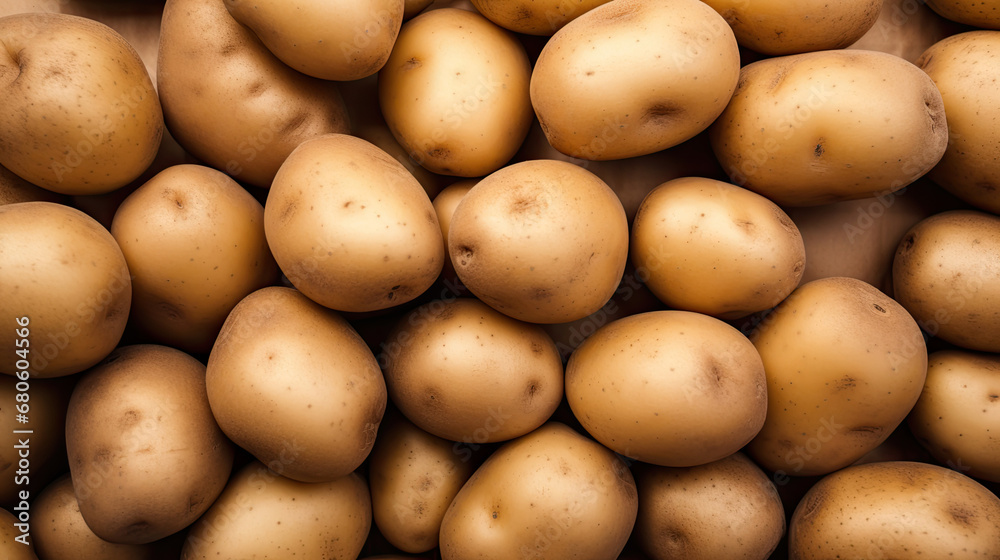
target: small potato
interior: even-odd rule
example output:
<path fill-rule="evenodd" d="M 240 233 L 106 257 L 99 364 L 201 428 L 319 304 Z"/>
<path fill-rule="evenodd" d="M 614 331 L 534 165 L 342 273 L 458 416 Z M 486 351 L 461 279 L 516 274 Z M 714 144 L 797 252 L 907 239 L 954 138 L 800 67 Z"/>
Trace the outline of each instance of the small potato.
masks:
<path fill-rule="evenodd" d="M 893 280 L 896 300 L 909 311 L 927 333 L 970 350 L 1000 353 L 1000 264 L 1000 216 L 972 210 L 957 210 L 933 215 L 914 226 L 900 242 L 893 264 Z"/>
<path fill-rule="evenodd" d="M 925 0 L 927 5 L 940 15 L 951 20 L 976 27 L 996 30 L 1000 29 L 1000 8 L 994 2 L 978 0 Z"/>
<path fill-rule="evenodd" d="M 442 190 L 433 200 L 433 204 L 440 226 L 447 256 L 442 275 L 447 278 L 454 278 L 456 274 L 453 261 L 447 247 L 447 242 L 452 218 L 455 210 L 462 199 L 479 181 L 469 179 L 456 182 Z"/>
<path fill-rule="evenodd" d="M 849 467 L 827 476 L 810 489 L 795 509 L 790 522 L 788 543 L 789 558 L 797 560 L 824 560 L 834 558 L 875 558 L 912 559 L 974 558 L 991 559 L 1000 557 L 1000 498 L 967 476 L 939 466 L 913 462 L 885 462 Z"/>
<path fill-rule="evenodd" d="M 419 183 L 401 164 L 376 146 L 353 136 L 333 134 L 303 142 L 285 161 L 275 179 L 265 207 L 264 225 L 268 243 L 280 268 L 297 289 L 316 302 L 332 309 L 358 312 L 384 309 L 410 301 L 428 289 L 441 273 L 445 257 L 440 227 L 432 203 Z"/>
<path fill-rule="evenodd" d="M 939 351 L 930 355 L 926 382 L 920 397 L 907 419 L 914 436 L 941 462 L 958 469 L 970 476 L 1000 483 L 1000 355 L 975 353 L 962 351 Z"/>
<path fill-rule="evenodd" d="M 593 9 L 611 0 L 605 0 L 472 0 L 472 3 L 480 13 L 502 27 L 520 33 L 546 36 L 551 35 L 576 18 Z"/>
<path fill-rule="evenodd" d="M 767 407 L 767 393 L 763 365 L 752 345 L 739 331 L 715 318 L 687 311 L 656 311 L 629 316 L 607 324 L 584 341 L 569 358 L 566 370 L 566 398 L 575 416 L 593 437 L 614 451 L 644 462 L 665 466 L 684 467 L 705 464 L 731 455 L 749 442 L 764 424 Z"/>
<path fill-rule="evenodd" d="M 768 55 L 783 55 L 824 50 L 841 49 L 853 43 L 867 32 L 875 23 L 881 11 L 883 0 L 840 0 L 833 2 L 826 0 L 799 0 L 791 3 L 786 0 L 706 0 L 731 26 L 740 46 Z"/>
<path fill-rule="evenodd" d="M 0 550 L 6 560 L 39 560 L 35 553 L 30 533 L 31 529 L 30 523 L 26 523 L 24 531 L 15 526 L 21 522 L 15 515 L 5 509 L 0 509 Z"/>
<path fill-rule="evenodd" d="M 775 306 L 797 287 L 805 269 L 805 248 L 799 230 L 785 212 L 766 198 L 731 184 L 705 178 L 681 178 L 663 184 L 651 191 L 640 206 L 632 230 L 632 260 L 652 292 L 671 308 L 700 312 L 724 319 L 734 319 Z"/>
<path fill-rule="evenodd" d="M 457 454 L 458 444 L 432 435 L 416 427 L 399 414 L 383 424 L 369 460 L 369 475 L 374 521 L 382 534 L 394 547 L 409 553 L 427 552 L 437 546 L 441 522 L 448 507 L 475 468 L 470 455 Z"/>
<path fill-rule="evenodd" d="M 774 551 L 785 531 L 785 514 L 775 486 L 764 472 L 742 453 L 736 453 L 726 458 L 697 467 L 683 468 L 639 466 L 636 478 L 639 495 L 639 508 L 636 525 L 636 534 L 640 547 L 654 560 L 682 558 L 690 560 L 744 559 L 751 560 L 765 560 Z"/>
<path fill-rule="evenodd" d="M 53 192 L 36 186 L 19 177 L 9 170 L 4 167 L 0 166 L 0 206 L 22 202 L 42 201 L 53 202 L 63 202 L 64 198 Z"/>
<path fill-rule="evenodd" d="M 713 151 L 733 182 L 763 195 L 782 206 L 809 206 L 883 194 L 901 189 L 929 171 L 945 153 L 949 136 L 942 97 L 932 80 L 912 64 L 887 53 L 855 50 L 834 50 L 770 58 L 744 66 L 731 102 L 709 130 Z"/>

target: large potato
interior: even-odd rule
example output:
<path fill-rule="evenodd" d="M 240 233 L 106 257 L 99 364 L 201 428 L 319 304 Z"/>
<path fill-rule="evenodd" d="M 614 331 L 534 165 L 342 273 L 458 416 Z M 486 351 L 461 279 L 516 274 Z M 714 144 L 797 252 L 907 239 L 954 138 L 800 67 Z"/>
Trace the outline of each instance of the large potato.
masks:
<path fill-rule="evenodd" d="M 1000 89 L 996 86 L 1000 77 L 1000 31 L 974 31 L 951 36 L 936 43 L 926 50 L 916 63 L 933 79 L 943 98 L 950 134 L 948 147 L 942 159 L 929 173 L 929 177 L 946 189 L 967 202 L 995 214 L 1000 214 L 1000 158 L 996 155 L 1000 142 Z M 1000 27 L 1000 7 L 995 7 L 997 26 Z"/>
<path fill-rule="evenodd" d="M 88 19 L 60 14 L 30 13 L 0 18 L 0 40 L 6 47 L 0 54 L 0 95 L 5 100 L 0 106 L 0 164 L 34 184 L 63 194 L 96 194 L 115 190 L 137 178 L 154 160 L 163 132 L 163 114 L 151 80 L 138 54 L 118 33 L 101 23 Z"/>
<path fill-rule="evenodd" d="M 551 35 L 571 21 L 602 4 L 611 0 L 477 0 L 471 2 L 479 12 L 500 26 L 516 32 L 534 35 Z"/>
<path fill-rule="evenodd" d="M 893 281 L 896 299 L 909 311 L 927 333 L 967 349 L 990 352 L 1000 352 L 1000 236 L 1000 216 L 972 210 L 958 210 L 936 214 L 918 223 L 904 237 L 898 247 L 893 264 Z"/>
<path fill-rule="evenodd" d="M 0 339 L 0 372 L 11 375 L 18 371 L 28 371 L 32 377 L 56 377 L 76 373 L 96 364 L 113 350 L 124 333 L 131 303 L 131 278 L 122 251 L 109 232 L 86 214 L 63 205 L 47 202 L 25 202 L 0 207 L 0 291 L 5 295 L 0 300 L 0 316 L 11 322 Z M 17 362 L 25 359 L 30 362 L 30 368 L 16 367 Z M 23 317 L 28 319 L 15 328 L 14 319 Z M 17 328 L 25 328 L 26 337 L 17 336 Z M 29 347 L 14 341 L 27 338 Z"/>
<path fill-rule="evenodd" d="M 926 375 L 927 355 L 923 337 L 914 319 L 895 301 L 864 282 L 849 278 L 826 278 L 802 285 L 770 313 L 750 336 L 763 361 L 767 379 L 768 405 L 766 423 L 746 450 L 763 468 L 786 475 L 805 476 L 825 474 L 849 465 L 879 445 L 902 422 L 919 397 Z"/>
<path fill-rule="evenodd" d="M 512 157 L 527 134 L 532 118 L 528 88 L 531 70 L 524 48 L 510 33 L 476 13 L 458 9 L 442 9 L 424 13 L 403 25 L 389 60 L 379 74 L 379 102 L 385 119 L 396 138 L 419 164 L 436 173 L 468 177 L 482 176 L 497 170 Z"/>
<path fill-rule="evenodd" d="M 282 271 L 300 292 L 321 305 L 343 311 L 372 311 L 392 307 L 412 300 L 430 287 L 441 272 L 445 258 L 440 228 L 432 203 L 419 183 L 401 164 L 376 146 L 353 136 L 334 134 L 313 139 L 300 145 L 281 166 L 265 206 L 264 224 L 267 241 Z"/>
<path fill-rule="evenodd" d="M 637 494 L 633 477 L 626 465 L 606 448 L 582 436 L 563 424 L 549 423 L 533 432 L 506 444 L 498 450 L 478 469 L 457 495 L 445 515 L 440 534 L 441 560 L 463 560 L 471 557 L 486 560 L 508 560 L 514 558 L 601 560 L 616 558 L 623 548 L 633 527 L 637 511 Z"/>
<path fill-rule="evenodd" d="M 310 138 L 328 133 L 346 133 L 349 129 L 347 112 L 335 83 L 310 77 L 295 71 L 275 57 L 250 30 L 233 19 L 222 0 L 168 0 L 164 8 L 159 49 L 157 83 L 167 126 L 180 145 L 200 160 L 240 180 L 265 188 L 269 186 L 281 164 L 297 145 Z"/>
<path fill-rule="evenodd" d="M 943 157 L 949 139 L 943 101 L 932 80 L 913 65 L 893 55 L 878 52 L 837 50 L 816 52 L 766 59 L 742 67 L 738 86 L 729 105 L 711 128 L 712 149 L 734 182 L 767 197 L 779 205 L 804 206 L 872 196 L 901 189 L 927 172 Z"/>
<path fill-rule="evenodd" d="M 545 135 L 553 147 L 567 155 L 592 160 L 618 159 L 652 153 L 681 143 L 707 128 L 725 108 L 736 87 L 740 62 L 737 42 L 728 24 L 711 8 L 698 0 L 616 0 L 593 9 L 563 27 L 547 42 L 536 63 L 530 83 L 531 101 Z"/>
<path fill-rule="evenodd" d="M 570 356 L 566 370 L 566 397 L 574 414 L 584 428 L 597 440 L 618 453 L 652 464 L 679 467 L 700 465 L 721 459 L 739 450 L 755 436 L 764 423 L 768 397 L 762 362 L 752 345 L 740 332 L 715 318 L 687 311 L 657 311 L 634 315 L 608 323 L 584 341 Z"/>

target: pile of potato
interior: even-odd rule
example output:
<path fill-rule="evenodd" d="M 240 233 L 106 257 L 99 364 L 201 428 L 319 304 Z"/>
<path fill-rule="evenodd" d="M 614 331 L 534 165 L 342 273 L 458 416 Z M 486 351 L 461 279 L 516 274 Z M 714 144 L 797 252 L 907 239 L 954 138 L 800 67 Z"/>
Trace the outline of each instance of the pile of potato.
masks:
<path fill-rule="evenodd" d="M 891 0 L 506 0 L 168 0 L 162 1 L 15 0 L 0 7 L 0 333 L 0 548 L 9 559 L 535 559 L 1000 558 L 1000 7 L 995 2 Z"/>

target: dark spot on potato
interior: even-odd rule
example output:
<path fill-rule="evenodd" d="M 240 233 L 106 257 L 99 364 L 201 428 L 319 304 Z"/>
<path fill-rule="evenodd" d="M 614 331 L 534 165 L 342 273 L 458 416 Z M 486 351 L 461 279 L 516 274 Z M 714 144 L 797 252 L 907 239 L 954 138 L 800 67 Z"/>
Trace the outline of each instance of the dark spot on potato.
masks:
<path fill-rule="evenodd" d="M 142 521 L 137 521 L 125 527 L 125 533 L 128 535 L 134 535 L 143 533 L 149 530 L 151 526 L 150 522 Z"/>
<path fill-rule="evenodd" d="M 172 303 L 164 301 L 160 301 L 156 306 L 159 312 L 167 319 L 173 321 L 177 321 L 182 320 L 184 315 L 181 309 Z"/>
<path fill-rule="evenodd" d="M 95 463 L 102 466 L 111 462 L 112 454 L 110 450 L 102 447 L 97 449 L 94 454 L 93 461 Z"/>
<path fill-rule="evenodd" d="M 988 396 L 988 397 L 991 402 L 996 402 L 994 401 L 1000 400 L 1000 395 L 994 394 L 992 394 Z"/>
<path fill-rule="evenodd" d="M 821 137 L 817 142 L 817 143 L 814 149 L 814 156 L 818 158 L 822 156 L 825 151 L 824 145 L 825 139 Z"/>
<path fill-rule="evenodd" d="M 199 506 L 204 502 L 205 498 L 196 496 L 189 496 L 189 503 L 188 510 L 192 513 L 198 510 Z"/>
<path fill-rule="evenodd" d="M 552 296 L 551 291 L 547 288 L 541 287 L 537 287 L 532 290 L 531 297 L 534 300 L 549 300 Z"/>
<path fill-rule="evenodd" d="M 974 511 L 960 504 L 951 504 L 948 509 L 948 513 L 952 518 L 955 521 L 959 524 L 968 527 L 973 526 L 976 515 Z"/>
<path fill-rule="evenodd" d="M 788 68 L 782 66 L 777 70 L 773 76 L 770 84 L 769 89 L 772 93 L 778 89 L 788 74 Z"/>
<path fill-rule="evenodd" d="M 737 10 L 730 8 L 725 10 L 720 14 L 723 18 L 731 27 L 735 27 L 741 23 Z"/>
<path fill-rule="evenodd" d="M 822 508 L 827 499 L 827 493 L 822 489 L 816 491 L 809 491 L 799 506 L 801 509 L 801 520 L 806 521 Z"/>
<path fill-rule="evenodd" d="M 284 223 L 291 219 L 297 209 L 297 202 L 293 200 L 289 202 L 281 211 L 278 218 L 280 222 Z"/>
<path fill-rule="evenodd" d="M 284 124 L 278 133 L 279 136 L 283 136 L 290 135 L 294 132 L 303 127 L 303 125 L 309 120 L 309 114 L 305 112 L 299 112 Z"/>
<path fill-rule="evenodd" d="M 878 436 L 883 431 L 883 427 L 873 426 L 858 426 L 849 429 L 850 433 Z"/>
<path fill-rule="evenodd" d="M 940 99 L 931 97 L 924 100 L 930 122 L 930 126 L 931 132 L 935 132 L 940 128 L 944 129 L 946 125 L 943 103 Z"/>
<path fill-rule="evenodd" d="M 248 95 L 256 97 L 257 96 L 264 92 L 266 84 L 261 80 L 255 80 L 248 88 Z"/>
<path fill-rule="evenodd" d="M 223 55 L 228 56 L 239 52 L 240 48 L 238 44 L 233 43 L 229 43 L 223 46 L 222 46 L 219 52 Z"/>
<path fill-rule="evenodd" d="M 653 126 L 665 126 L 670 122 L 676 120 L 678 116 L 685 112 L 682 107 L 669 103 L 663 102 L 657 103 L 647 108 L 642 117 L 643 123 L 652 123 Z"/>
<path fill-rule="evenodd" d="M 494 510 L 491 515 L 492 519 L 497 519 L 498 517 L 498 512 Z"/>
<path fill-rule="evenodd" d="M 412 57 L 402 63 L 401 68 L 403 70 L 412 70 L 418 68 L 422 66 L 422 62 L 416 57 Z"/>
<path fill-rule="evenodd" d="M 531 10 L 524 6 L 519 6 L 515 14 L 515 20 L 517 21 L 526 20 L 531 18 L 533 14 L 532 14 Z"/>
<path fill-rule="evenodd" d="M 447 159 L 450 155 L 450 151 L 448 148 L 440 147 L 436 147 L 426 152 L 429 157 L 441 159 Z"/>
<path fill-rule="evenodd" d="M 124 412 L 122 416 L 121 422 L 122 426 L 126 428 L 136 424 L 141 420 L 142 414 L 138 411 L 133 409 L 129 409 Z"/>
<path fill-rule="evenodd" d="M 976 184 L 977 187 L 990 193 L 994 193 L 997 189 L 995 185 L 987 181 L 983 181 Z"/>
<path fill-rule="evenodd" d="M 838 391 L 855 388 L 857 385 L 856 379 L 850 376 L 845 376 L 837 381 L 834 386 L 834 390 Z"/>
<path fill-rule="evenodd" d="M 392 301 L 396 296 L 396 292 L 401 289 L 401 285 L 396 285 L 392 287 L 391 286 L 390 290 L 387 295 L 387 300 Z"/>
<path fill-rule="evenodd" d="M 748 233 L 752 232 L 755 229 L 755 225 L 752 221 L 744 219 L 736 219 L 735 222 L 736 225 L 743 230 Z"/>
<path fill-rule="evenodd" d="M 534 354 L 541 354 L 544 352 L 544 348 L 538 343 L 534 341 L 532 341 L 530 347 L 531 345 L 531 349 Z"/>
<path fill-rule="evenodd" d="M 591 20 L 590 23 L 598 25 L 602 22 L 615 22 L 626 21 L 635 17 L 637 11 L 634 4 L 630 2 L 615 2 L 604 5 L 599 13 L 600 17 L 598 21 Z"/>
<path fill-rule="evenodd" d="M 426 492 L 433 487 L 433 482 L 431 478 L 427 476 L 421 476 L 417 482 L 416 489 L 421 492 Z"/>
<path fill-rule="evenodd" d="M 900 244 L 899 249 L 900 254 L 903 254 L 911 250 L 915 243 L 916 233 L 910 233 L 904 238 Z"/>
<path fill-rule="evenodd" d="M 876 303 L 875 303 L 873 304 L 872 305 L 873 309 L 880 313 L 885 314 L 887 313 L 887 310 L 880 305 Z"/>
<path fill-rule="evenodd" d="M 343 204 L 343 208 L 349 208 L 353 202 L 354 201 L 347 201 Z"/>
<path fill-rule="evenodd" d="M 475 255 L 475 247 L 467 245 L 458 245 L 457 250 L 458 254 L 456 255 L 459 265 L 466 267 L 470 266 Z"/>

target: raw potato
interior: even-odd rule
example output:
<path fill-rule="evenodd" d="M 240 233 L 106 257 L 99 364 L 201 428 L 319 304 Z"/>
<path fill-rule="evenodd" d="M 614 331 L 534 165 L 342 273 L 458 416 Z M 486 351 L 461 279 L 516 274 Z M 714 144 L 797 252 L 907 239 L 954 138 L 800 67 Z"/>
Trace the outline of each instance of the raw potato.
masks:
<path fill-rule="evenodd" d="M 738 45 L 728 24 L 711 8 L 699 0 L 617 0 L 590 10 L 561 29 L 545 44 L 532 73 L 530 91 L 532 104 L 550 145 L 569 156 L 592 160 L 619 159 L 653 153 L 684 142 L 708 127 L 724 110 L 736 87 L 740 65 Z"/>
<path fill-rule="evenodd" d="M 916 64 L 933 79 L 943 98 L 950 132 L 949 144 L 943 158 L 929 173 L 929 177 L 949 191 L 970 204 L 995 214 L 1000 214 L 1000 158 L 996 155 L 1000 142 L 1000 89 L 996 86 L 1000 77 L 1000 31 L 974 31 L 951 36 L 936 43 L 924 52 Z M 1000 28 L 1000 6 L 993 6 L 998 26 Z"/>
<path fill-rule="evenodd" d="M 993 1 L 961 0 L 925 0 L 928 6 L 942 16 L 954 21 L 977 27 L 991 29 L 1000 29 L 1000 7 Z"/>
<path fill-rule="evenodd" d="M 727 457 L 747 444 L 764 424 L 768 398 L 763 364 L 752 345 L 739 331 L 715 318 L 687 311 L 655 311 L 630 316 L 607 324 L 584 341 L 569 358 L 566 370 L 566 397 L 575 417 L 596 440 L 622 455 L 657 465 L 679 467 L 701 465 Z"/>
<path fill-rule="evenodd" d="M 120 347 L 98 366 L 88 371 L 75 387 L 67 412 L 66 444 L 72 482 L 83 518 L 96 536 L 111 542 L 125 544 L 146 544 L 175 533 L 191 524 L 207 510 L 223 490 L 233 465 L 234 448 L 224 436 L 210 410 L 205 388 L 205 366 L 190 356 L 172 348 L 150 345 Z"/>
<path fill-rule="evenodd" d="M 5 101 L 0 107 L 0 164 L 33 184 L 62 194 L 100 194 L 120 188 L 138 177 L 154 160 L 163 132 L 163 116 L 153 84 L 139 55 L 118 33 L 101 23 L 88 19 L 60 14 L 29 13 L 0 18 L 0 41 L 7 47 L 0 50 L 0 95 Z"/>
<path fill-rule="evenodd" d="M 841 50 L 806 53 L 762 60 L 742 67 L 738 86 L 729 105 L 710 129 L 713 150 L 733 182 L 763 195 L 782 206 L 807 206 L 885 194 L 902 188 L 926 173 L 940 160 L 948 144 L 948 130 L 942 98 L 932 80 L 913 65 L 893 55 L 873 51 Z"/>
<path fill-rule="evenodd" d="M 34 551 L 30 534 L 30 523 L 24 525 L 28 530 L 27 546 L 20 541 L 16 541 L 15 538 L 26 534 L 14 526 L 20 522 L 15 515 L 5 509 L 0 509 L 0 552 L 2 552 L 7 560 L 39 560 Z"/>
<path fill-rule="evenodd" d="M 133 278 L 133 322 L 157 341 L 193 353 L 208 352 L 229 312 L 245 295 L 278 281 L 278 269 L 265 240 L 263 207 L 246 190 L 222 172 L 198 165 L 177 165 L 162 171 L 126 198 L 116 213 L 110 231 L 120 245 Z"/>
<path fill-rule="evenodd" d="M 1000 355 L 948 350 L 930 354 L 926 383 L 920 397 L 907 420 L 914 435 L 933 455 L 937 460 L 970 476 L 1000 483 Z"/>
<path fill-rule="evenodd" d="M 456 274 L 453 261 L 447 247 L 447 242 L 452 218 L 455 210 L 466 194 L 477 184 L 478 180 L 469 179 L 456 182 L 442 190 L 433 200 L 433 204 L 441 229 L 446 254 L 446 258 L 442 273 L 443 278 L 456 279 Z"/>
<path fill-rule="evenodd" d="M 429 551 L 437 546 L 441 522 L 447 509 L 458 492 L 474 471 L 475 463 L 471 462 L 471 452 L 460 453 L 458 444 L 432 435 L 418 428 L 400 415 L 396 415 L 389 421 L 384 422 L 369 461 L 369 475 L 374 521 L 382 534 L 394 546 L 405 552 L 418 553 Z"/>
<path fill-rule="evenodd" d="M 671 308 L 694 311 L 725 319 L 734 319 L 775 306 L 797 287 L 805 269 L 805 248 L 799 230 L 785 212 L 766 198 L 731 184 L 704 178 L 681 178 L 661 184 L 644 199 L 633 223 L 631 246 L 633 261 L 649 289 Z"/>
<path fill-rule="evenodd" d="M 250 294 L 231 311 L 209 356 L 206 377 L 208 400 L 220 426 L 229 438 L 280 475 L 304 482 L 327 482 L 349 474 L 360 466 L 373 446 L 386 404 L 386 386 L 374 356 L 354 329 L 339 315 L 318 305 L 293 289 L 272 286 Z"/>
<path fill-rule="evenodd" d="M 283 0 L 225 0 L 226 7 L 235 20 L 253 30 L 266 47 L 279 59 L 299 72 L 325 80 L 348 81 L 364 78 L 377 72 L 388 59 L 403 20 L 405 0 L 298 0 L 291 4 Z"/>
<path fill-rule="evenodd" d="M 815 560 L 835 558 L 973 558 L 992 559 L 1000 557 L 1000 498 L 973 480 L 952 470 L 930 464 L 911 462 L 884 462 L 847 468 L 828 476 L 812 487 L 795 509 L 789 528 L 789 558 L 797 560 Z"/>
<path fill-rule="evenodd" d="M 413 18 L 426 8 L 433 3 L 434 0 L 405 0 L 404 21 Z"/>
<path fill-rule="evenodd" d="M 767 377 L 768 406 L 766 423 L 746 451 L 765 470 L 778 471 L 781 475 L 806 476 L 826 474 L 851 464 L 883 442 L 904 419 L 918 399 L 926 377 L 927 355 L 924 339 L 914 319 L 897 302 L 860 280 L 836 277 L 817 280 L 801 286 L 769 314 L 750 336 L 762 359 Z"/>
<path fill-rule="evenodd" d="M 520 33 L 547 36 L 551 35 L 576 18 L 611 0 L 472 0 L 472 3 L 480 13 L 502 27 Z"/>
<path fill-rule="evenodd" d="M 19 177 L 9 170 L 4 167 L 0 166 L 0 206 L 22 202 L 42 201 L 53 202 L 63 202 L 63 197 L 54 192 L 43 189 L 32 184 Z"/>
<path fill-rule="evenodd" d="M 928 334 L 970 350 L 1000 353 L 1000 260 L 1000 217 L 971 209 L 937 213 L 915 225 L 905 236 L 898 247 L 893 264 L 895 297 L 913 316 Z"/>
<path fill-rule="evenodd" d="M 418 308 L 402 318 L 383 344 L 383 369 L 390 397 L 403 414 L 424 431 L 449 440 L 478 444 L 508 440 L 525 434 L 541 426 L 554 412 L 563 395 L 563 371 L 561 359 L 554 343 L 540 326 L 523 323 L 496 311 L 477 299 L 453 299 L 446 301 L 436 300 Z"/>
<path fill-rule="evenodd" d="M 310 77 L 295 71 L 275 57 L 250 30 L 233 19 L 222 0 L 168 0 L 163 11 L 158 60 L 157 84 L 167 126 L 180 145 L 201 161 L 240 180 L 265 188 L 269 187 L 279 167 L 296 146 L 313 137 L 329 133 L 347 133 L 349 129 L 347 111 L 335 83 Z"/>
<path fill-rule="evenodd" d="M 507 444 L 492 454 L 463 487 L 450 506 L 442 523 L 440 539 L 441 560 L 463 560 L 471 557 L 486 560 L 508 560 L 514 558 L 601 560 L 616 558 L 625 545 L 635 521 L 637 509 L 637 494 L 634 480 L 627 466 L 610 451 L 562 424 L 553 422 Z"/>
<path fill-rule="evenodd" d="M 323 483 L 303 483 L 277 475 L 255 460 L 235 474 L 222 494 L 212 507 L 189 531 L 180 560 L 252 559 L 257 560 L 287 560 L 291 558 L 335 560 L 353 560 L 358 557 L 371 526 L 371 502 L 366 482 L 354 473 Z"/>
<path fill-rule="evenodd" d="M 639 544 L 652 560 L 676 559 L 701 560 L 733 559 L 764 560 L 774 551 L 785 531 L 785 514 L 775 486 L 764 472 L 742 453 L 736 453 L 728 457 L 705 465 L 688 468 L 640 466 L 636 476 L 640 504 L 636 525 L 636 533 Z"/>
<path fill-rule="evenodd" d="M 497 26 L 477 13 L 458 9 L 441 9 L 424 13 L 403 25 L 389 60 L 378 75 L 379 103 L 386 121 L 397 139 L 420 165 L 436 173 L 465 177 L 476 177 L 486 175 L 500 168 L 513 156 L 524 139 L 533 120 L 528 90 L 531 68 L 523 47 L 509 32 Z"/>
<path fill-rule="evenodd" d="M 376 146 L 353 136 L 334 134 L 313 139 L 300 145 L 283 164 L 275 179 L 265 207 L 265 230 L 268 243 L 281 269 L 298 290 L 319 304 L 341 311 L 375 311 L 408 302 L 428 290 L 441 272 L 445 258 L 439 223 L 431 201 L 416 179 L 397 161 Z"/>
<path fill-rule="evenodd" d="M 706 0 L 730 25 L 741 46 L 767 55 L 783 55 L 815 51 L 839 49 L 846 47 L 862 37 L 875 23 L 882 9 L 882 0 L 803 0 L 789 2 L 785 0 L 759 0 L 752 2 L 745 0 Z"/>
<path fill-rule="evenodd" d="M 14 318 L 28 316 L 30 377 L 57 377 L 76 373 L 96 364 L 113 350 L 121 338 L 128 318 L 131 300 L 131 280 L 124 256 L 111 234 L 92 218 L 77 210 L 58 204 L 46 202 L 24 202 L 0 207 L 0 294 L 0 317 L 8 317 L 12 324 L 0 339 L 0 372 L 14 376 L 16 363 Z"/>
<path fill-rule="evenodd" d="M 562 323 L 585 317 L 601 308 L 616 290 L 623 273 L 628 253 L 628 225 L 620 201 L 607 185 L 593 174 L 570 163 L 552 160 L 534 160 L 511 165 L 483 179 L 461 201 L 453 214 L 447 247 L 460 279 L 476 296 L 495 309 L 519 320 L 537 323 Z"/>

